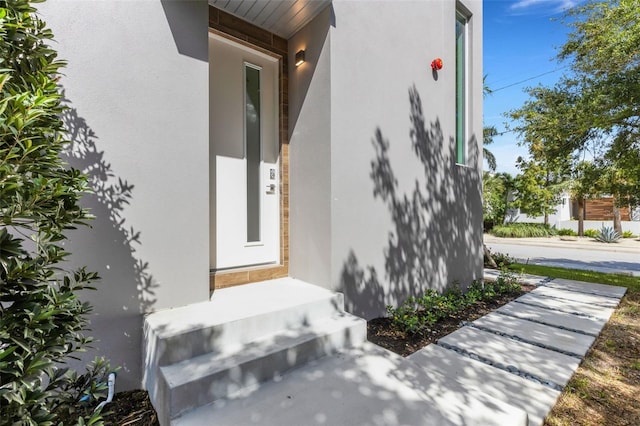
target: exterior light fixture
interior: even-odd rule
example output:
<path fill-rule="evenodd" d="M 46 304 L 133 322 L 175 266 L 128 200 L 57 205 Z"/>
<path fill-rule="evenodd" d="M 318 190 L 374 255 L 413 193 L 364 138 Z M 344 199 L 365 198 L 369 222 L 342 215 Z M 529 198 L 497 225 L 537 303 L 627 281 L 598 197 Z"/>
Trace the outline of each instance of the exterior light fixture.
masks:
<path fill-rule="evenodd" d="M 295 66 L 297 67 L 301 65 L 301 64 L 305 62 L 305 51 L 303 50 L 299 50 L 295 55 Z"/>
<path fill-rule="evenodd" d="M 431 66 L 432 70 L 435 71 L 441 70 L 443 67 L 443 62 L 441 58 L 437 58 L 432 61 Z"/>

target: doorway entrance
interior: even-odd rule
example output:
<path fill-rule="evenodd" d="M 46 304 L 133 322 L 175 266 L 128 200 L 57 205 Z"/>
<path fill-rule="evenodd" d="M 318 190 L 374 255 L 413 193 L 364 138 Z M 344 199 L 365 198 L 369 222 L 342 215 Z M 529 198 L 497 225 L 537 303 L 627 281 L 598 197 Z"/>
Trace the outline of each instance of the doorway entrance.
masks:
<path fill-rule="evenodd" d="M 210 76 L 210 167 L 210 267 L 213 272 L 247 267 L 277 265 L 280 261 L 280 192 L 279 93 L 279 59 L 245 45 L 210 32 L 209 37 Z"/>

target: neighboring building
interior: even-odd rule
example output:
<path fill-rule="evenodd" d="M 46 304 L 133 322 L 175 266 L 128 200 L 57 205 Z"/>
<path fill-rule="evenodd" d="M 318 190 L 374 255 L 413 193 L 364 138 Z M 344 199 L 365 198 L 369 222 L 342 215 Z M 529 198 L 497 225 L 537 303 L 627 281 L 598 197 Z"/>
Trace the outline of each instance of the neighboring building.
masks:
<path fill-rule="evenodd" d="M 118 377 L 119 389 L 141 387 L 144 314 L 210 300 L 212 289 L 288 276 L 344 294 L 347 311 L 367 319 L 384 315 L 386 307 L 426 288 L 442 289 L 455 281 L 463 285 L 482 277 L 482 4 L 480 0 L 353 1 L 349 0 L 247 1 L 120 1 L 52 0 L 40 6 L 41 14 L 55 34 L 55 48 L 68 63 L 62 83 L 70 110 L 64 115 L 75 143 L 68 162 L 90 174 L 95 193 L 84 200 L 97 218 L 92 227 L 71 232 L 69 244 L 74 264 L 87 265 L 102 276 L 98 292 L 89 296 L 95 308 L 93 325 L 97 351 L 122 367 Z M 442 69 L 432 70 L 431 63 L 441 57 Z"/>
<path fill-rule="evenodd" d="M 558 227 L 558 224 L 564 221 L 572 220 L 573 206 L 569 193 L 563 192 L 560 196 L 554 212 L 548 215 L 548 225 Z M 544 223 L 544 216 L 530 216 L 522 211 L 518 208 L 511 208 L 507 210 L 505 221 L 506 222 L 537 223 Z M 514 199 L 514 195 L 510 193 L 510 204 Z"/>
<path fill-rule="evenodd" d="M 583 219 L 589 221 L 613 221 L 613 216 L 614 198 L 612 197 L 603 196 L 601 197 L 589 199 L 585 199 L 584 206 Z M 622 206 L 620 209 L 620 213 L 621 221 L 631 221 L 631 216 L 630 214 L 631 210 L 628 206 Z M 572 200 L 571 209 L 571 218 L 578 221 L 578 204 L 576 200 Z"/>
<path fill-rule="evenodd" d="M 614 201 L 613 197 L 607 196 L 585 199 L 583 215 L 584 225 L 585 230 L 592 229 L 599 230 L 604 226 L 613 226 L 613 205 Z M 564 192 L 560 197 L 560 201 L 556 207 L 554 213 L 549 214 L 549 225 L 558 229 L 571 229 L 577 232 L 578 224 L 578 204 L 576 200 L 572 199 L 568 193 Z M 631 208 L 627 206 L 622 206 L 620 210 L 623 231 L 629 231 L 637 235 L 640 234 L 640 207 Z M 544 216 L 529 216 L 518 209 L 509 209 L 505 222 L 544 223 Z"/>

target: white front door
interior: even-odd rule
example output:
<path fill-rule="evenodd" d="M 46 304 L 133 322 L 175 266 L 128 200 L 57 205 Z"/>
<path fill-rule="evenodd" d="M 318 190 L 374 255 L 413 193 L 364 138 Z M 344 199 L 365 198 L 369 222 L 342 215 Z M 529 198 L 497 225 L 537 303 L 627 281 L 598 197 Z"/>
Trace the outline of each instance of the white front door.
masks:
<path fill-rule="evenodd" d="M 280 247 L 279 178 L 278 59 L 217 35 L 209 34 L 210 83 L 210 198 L 211 202 L 210 235 L 211 250 L 210 261 L 211 269 L 216 270 L 279 263 Z"/>

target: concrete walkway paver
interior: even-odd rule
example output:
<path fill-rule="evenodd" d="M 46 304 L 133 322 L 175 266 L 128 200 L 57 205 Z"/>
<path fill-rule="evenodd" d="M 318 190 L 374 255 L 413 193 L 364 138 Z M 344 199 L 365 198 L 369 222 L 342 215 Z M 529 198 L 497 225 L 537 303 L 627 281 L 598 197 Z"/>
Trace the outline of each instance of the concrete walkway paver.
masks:
<path fill-rule="evenodd" d="M 491 313 L 473 322 L 473 327 L 479 327 L 485 330 L 492 331 L 516 338 L 526 342 L 563 353 L 581 357 L 585 355 L 595 340 L 594 336 L 578 333 L 564 329 L 552 327 L 527 320 L 510 317 L 496 313 Z"/>
<path fill-rule="evenodd" d="M 498 313 L 524 319 L 542 324 L 584 333 L 593 336 L 597 336 L 606 322 L 595 318 L 578 316 L 563 312 L 546 309 L 521 303 L 510 303 L 498 309 Z"/>
<path fill-rule="evenodd" d="M 577 368 L 580 360 L 575 357 L 567 355 L 495 334 L 466 326 L 461 328 L 438 341 L 438 345 L 444 345 L 448 348 L 461 350 L 473 357 L 477 357 L 483 361 L 492 363 L 496 367 L 536 378 L 544 383 L 548 383 L 555 388 L 564 386 Z"/>
<path fill-rule="evenodd" d="M 417 364 L 432 377 L 436 371 L 448 382 L 453 382 L 467 393 L 474 395 L 483 393 L 522 409 L 529 414 L 529 425 L 541 425 L 544 418 L 554 405 L 561 392 L 530 380 L 461 355 L 437 345 L 429 345 L 423 349 L 407 357 Z"/>
<path fill-rule="evenodd" d="M 404 358 L 369 343 L 310 364 L 234 399 L 219 401 L 178 418 L 172 424 L 182 426 L 213 424 L 220 425 L 468 425 L 541 425 L 557 398 L 627 289 L 531 276 L 529 280 L 540 285 L 538 289 L 465 326 L 408 357 Z"/>
<path fill-rule="evenodd" d="M 575 314 L 593 317 L 606 322 L 614 310 L 611 308 L 605 308 L 600 306 L 554 298 L 534 294 L 531 292 L 522 296 L 516 300 L 516 303 L 523 303 L 548 309 Z"/>
<path fill-rule="evenodd" d="M 618 299 L 592 294 L 568 290 L 557 287 L 542 286 L 534 290 L 529 294 L 532 294 L 549 297 L 566 300 L 583 303 L 591 304 L 608 308 L 615 308 L 618 304 Z"/>
<path fill-rule="evenodd" d="M 626 288 L 593 283 L 592 283 L 556 278 L 550 281 L 546 285 L 547 287 L 556 288 L 582 293 L 593 294 L 617 299 L 618 300 L 622 298 L 626 292 Z"/>

